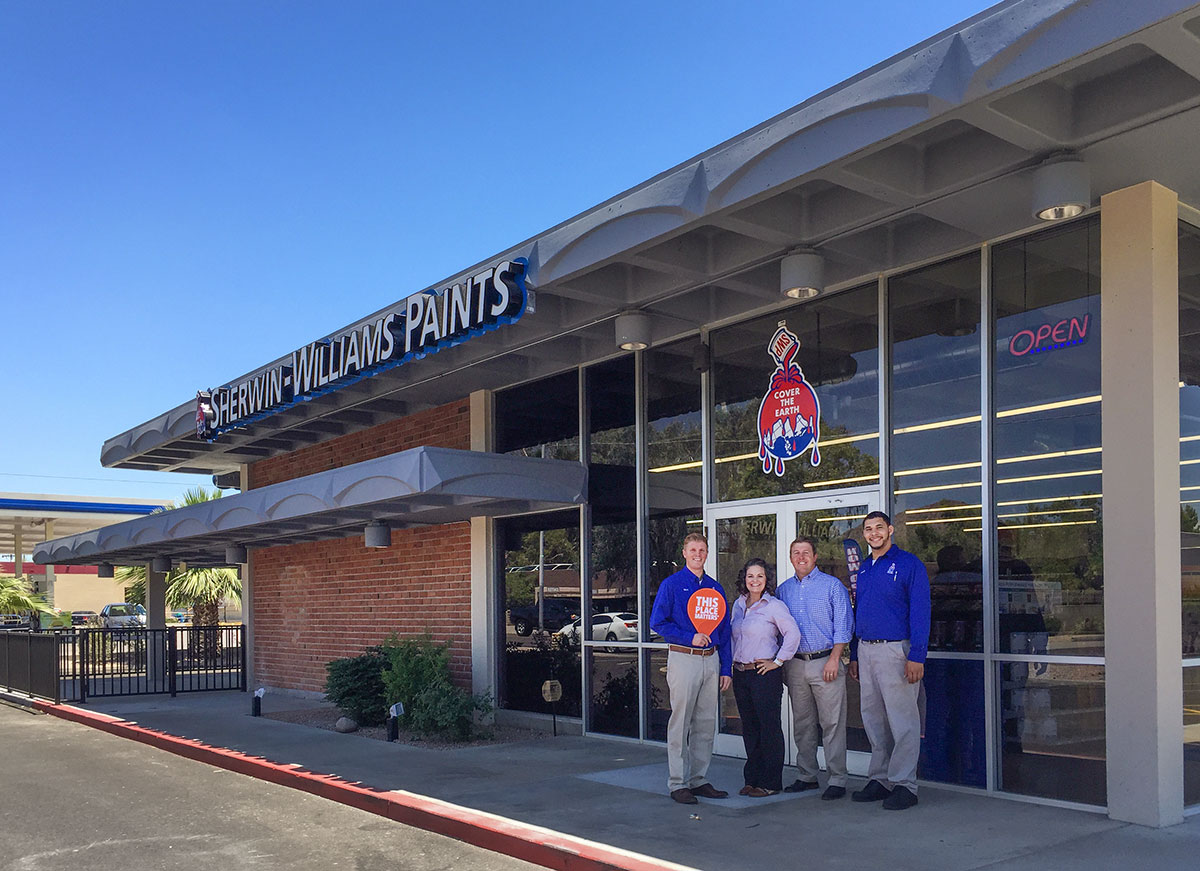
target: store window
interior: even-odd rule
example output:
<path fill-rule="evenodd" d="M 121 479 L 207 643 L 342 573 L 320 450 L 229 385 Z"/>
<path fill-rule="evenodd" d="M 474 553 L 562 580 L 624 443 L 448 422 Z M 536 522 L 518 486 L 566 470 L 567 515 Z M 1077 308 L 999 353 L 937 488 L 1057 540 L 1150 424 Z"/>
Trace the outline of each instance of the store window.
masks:
<path fill-rule="evenodd" d="M 790 494 L 821 492 L 834 487 L 865 486 L 879 482 L 878 401 L 878 288 L 874 284 L 791 307 L 764 317 L 713 332 L 711 339 L 713 395 L 713 476 L 715 501 L 725 501 Z M 778 475 L 760 451 L 759 414 L 764 395 L 770 391 L 777 364 L 770 351 L 771 341 L 782 323 L 799 339 L 799 348 L 789 360 L 799 367 L 820 402 L 818 450 L 786 463 Z"/>
<path fill-rule="evenodd" d="M 1184 797 L 1186 805 L 1200 804 L 1200 228 L 1180 223 L 1179 250 L 1180 456 L 1181 585 L 1183 679 Z"/>
<path fill-rule="evenodd" d="M 642 356 L 645 404 L 646 498 L 647 508 L 646 549 L 646 602 L 642 613 L 650 615 L 656 592 L 662 580 L 682 567 L 681 554 L 683 538 L 690 532 L 703 530 L 703 464 L 701 374 L 694 362 L 705 351 L 697 338 L 646 351 Z M 651 641 L 648 624 L 643 630 L 643 639 Z"/>
<path fill-rule="evenodd" d="M 496 534 L 502 555 L 500 585 L 503 649 L 497 694 L 500 708 L 581 717 L 581 621 L 583 616 L 579 540 L 579 511 L 570 510 L 497 521 Z M 556 709 L 542 699 L 542 684 L 548 680 L 559 680 L 564 691 Z"/>
<path fill-rule="evenodd" d="M 993 430 L 997 541 L 996 588 L 1000 652 L 1021 654 L 1102 655 L 1104 647 L 1101 446 L 1099 220 L 1090 219 L 997 246 L 992 255 L 995 343 L 994 426 Z"/>
<path fill-rule="evenodd" d="M 982 590 L 981 375 L 980 326 L 981 301 L 980 256 L 975 253 L 888 280 L 889 317 L 892 351 L 891 437 L 893 480 L 893 518 L 899 544 L 919 557 L 929 569 L 932 603 L 930 651 L 982 652 L 984 635 Z M 972 691 L 972 704 L 982 699 L 982 675 Z"/>
<path fill-rule="evenodd" d="M 571 371 L 498 392 L 495 396 L 495 447 L 497 452 L 579 461 L 579 426 L 578 371 Z"/>

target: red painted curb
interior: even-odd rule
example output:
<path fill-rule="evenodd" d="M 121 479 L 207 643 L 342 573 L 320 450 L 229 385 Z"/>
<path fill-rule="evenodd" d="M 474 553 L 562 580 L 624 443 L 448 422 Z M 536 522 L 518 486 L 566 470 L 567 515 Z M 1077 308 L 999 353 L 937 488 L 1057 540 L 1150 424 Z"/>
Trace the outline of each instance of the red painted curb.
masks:
<path fill-rule="evenodd" d="M 683 866 L 507 818 L 404 791 L 382 791 L 345 780 L 335 775 L 310 771 L 294 764 L 285 764 L 139 726 L 119 718 L 70 706 L 35 700 L 32 706 L 43 712 L 201 762 L 311 794 L 512 857 L 561 871 L 695 871 Z"/>

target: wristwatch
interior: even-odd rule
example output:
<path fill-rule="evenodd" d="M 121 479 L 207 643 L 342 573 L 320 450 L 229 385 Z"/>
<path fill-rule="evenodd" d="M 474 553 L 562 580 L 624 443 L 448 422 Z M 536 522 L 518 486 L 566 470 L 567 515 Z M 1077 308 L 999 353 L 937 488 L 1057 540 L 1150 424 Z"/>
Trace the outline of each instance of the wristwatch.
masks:
<path fill-rule="evenodd" d="M 777 667 L 782 667 L 783 663 L 781 660 L 776 657 L 773 661 Z"/>

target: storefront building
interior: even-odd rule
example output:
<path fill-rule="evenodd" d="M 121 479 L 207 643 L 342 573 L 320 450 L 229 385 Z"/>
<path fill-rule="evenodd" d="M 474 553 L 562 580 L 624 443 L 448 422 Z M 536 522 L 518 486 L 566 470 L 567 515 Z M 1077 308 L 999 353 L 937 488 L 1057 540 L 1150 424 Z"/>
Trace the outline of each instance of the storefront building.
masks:
<path fill-rule="evenodd" d="M 873 508 L 891 512 L 900 544 L 924 560 L 933 584 L 923 779 L 1034 800 L 1104 808 L 1112 818 L 1163 826 L 1200 804 L 1200 448 L 1200 211 L 1200 163 L 1190 146 L 1200 128 L 1200 5 L 1006 2 L 515 248 L 109 440 L 101 453 L 105 466 L 233 475 L 241 495 L 41 545 L 38 561 L 141 562 L 243 565 L 256 685 L 319 691 L 328 659 L 356 653 L 393 631 L 450 640 L 457 680 L 493 694 L 505 716 L 549 714 L 540 686 L 553 677 L 565 690 L 556 710 L 592 735 L 663 742 L 668 713 L 664 647 L 647 625 L 658 583 L 678 568 L 683 535 L 703 528 L 711 539 L 710 571 L 729 589 L 745 558 L 761 555 L 787 576 L 787 545 L 797 533 L 818 538 L 820 567 L 849 581 L 843 542 Z M 731 695 L 723 700 L 718 752 L 740 754 L 739 723 Z M 851 768 L 864 772 L 866 744 L 851 691 Z"/>

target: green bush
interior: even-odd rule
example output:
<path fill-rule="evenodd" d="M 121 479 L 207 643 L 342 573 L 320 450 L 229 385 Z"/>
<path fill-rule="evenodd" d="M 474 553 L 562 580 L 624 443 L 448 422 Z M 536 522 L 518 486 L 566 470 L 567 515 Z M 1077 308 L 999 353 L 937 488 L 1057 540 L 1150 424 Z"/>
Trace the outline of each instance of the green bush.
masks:
<path fill-rule="evenodd" d="M 385 693 L 382 675 L 388 661 L 380 647 L 374 647 L 355 657 L 334 660 L 326 664 L 327 678 L 325 689 L 326 698 L 335 704 L 348 716 L 361 725 L 369 726 L 382 724 L 386 717 Z"/>
<path fill-rule="evenodd" d="M 398 719 L 401 726 L 419 734 L 446 737 L 456 740 L 469 740 L 475 729 L 475 712 L 486 713 L 491 710 L 490 698 L 483 696 L 474 696 L 451 683 L 449 665 L 449 644 L 433 642 L 429 632 L 414 638 L 401 639 L 393 633 L 382 647 L 388 665 L 382 676 L 385 702 L 388 707 L 398 702 L 404 706 L 404 714 Z"/>

